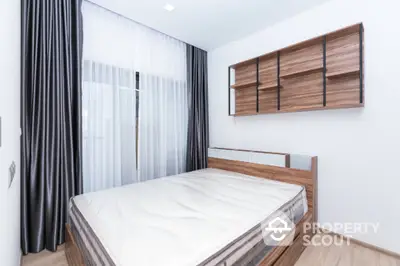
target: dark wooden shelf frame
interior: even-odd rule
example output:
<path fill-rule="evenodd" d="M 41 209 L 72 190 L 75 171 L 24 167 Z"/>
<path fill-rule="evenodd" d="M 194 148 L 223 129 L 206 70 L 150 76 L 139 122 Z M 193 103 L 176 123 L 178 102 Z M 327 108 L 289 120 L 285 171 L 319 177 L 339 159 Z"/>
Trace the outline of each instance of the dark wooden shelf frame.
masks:
<path fill-rule="evenodd" d="M 257 58 L 256 65 L 256 77 L 257 81 L 256 94 L 256 111 L 258 114 L 259 110 L 259 87 L 260 83 L 259 78 L 260 73 L 259 68 L 259 60 L 260 62 L 259 58 Z"/>
<path fill-rule="evenodd" d="M 326 89 L 327 87 L 326 78 L 327 68 L 326 66 L 327 62 L 326 61 L 327 39 L 325 35 L 323 38 L 322 44 L 323 46 L 323 107 L 326 107 Z"/>
<path fill-rule="evenodd" d="M 279 112 L 280 108 L 280 99 L 281 91 L 280 74 L 280 51 L 278 51 L 277 54 L 277 109 Z"/>

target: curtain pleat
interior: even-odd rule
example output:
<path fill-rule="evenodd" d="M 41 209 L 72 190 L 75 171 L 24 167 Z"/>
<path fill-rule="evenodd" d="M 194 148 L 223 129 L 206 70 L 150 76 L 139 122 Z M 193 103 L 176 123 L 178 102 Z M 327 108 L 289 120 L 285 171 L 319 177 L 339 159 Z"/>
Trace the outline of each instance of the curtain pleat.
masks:
<path fill-rule="evenodd" d="M 21 90 L 22 102 L 21 122 L 22 132 L 21 158 L 22 164 L 21 187 L 21 247 L 24 254 L 32 252 L 36 253 L 44 249 L 55 251 L 57 246 L 64 242 L 69 199 L 82 192 L 81 147 L 81 69 L 82 47 L 82 27 L 81 0 L 48 0 L 36 1 L 22 0 L 22 86 Z"/>
<path fill-rule="evenodd" d="M 187 141 L 187 154 L 186 165 L 187 171 L 191 171 L 206 168 L 208 155 L 207 154 L 209 143 L 209 133 L 208 110 L 208 83 L 207 60 L 207 52 L 188 44 L 187 47 L 187 72 L 189 108 L 189 120 Z"/>

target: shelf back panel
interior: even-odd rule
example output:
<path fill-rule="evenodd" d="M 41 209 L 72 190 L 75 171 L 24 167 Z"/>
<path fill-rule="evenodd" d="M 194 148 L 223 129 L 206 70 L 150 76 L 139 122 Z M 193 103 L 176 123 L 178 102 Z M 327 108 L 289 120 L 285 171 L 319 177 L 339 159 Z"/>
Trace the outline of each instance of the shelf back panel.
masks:
<path fill-rule="evenodd" d="M 261 86 L 266 85 L 272 84 L 273 86 L 278 84 L 277 72 L 278 68 L 277 54 L 273 54 L 266 57 L 260 58 L 259 65 L 259 79 Z M 259 112 L 264 113 L 268 113 L 277 111 L 277 93 L 278 87 L 268 88 L 268 89 L 259 91 Z"/>
<path fill-rule="evenodd" d="M 252 82 L 256 81 L 257 75 L 257 71 L 256 64 L 249 64 L 251 65 L 246 65 L 242 67 L 239 67 L 235 69 L 235 84 L 241 84 L 245 83 Z"/>
<path fill-rule="evenodd" d="M 257 87 L 253 86 L 245 89 L 236 90 L 235 93 L 235 100 L 236 104 L 235 109 L 235 115 L 245 115 L 256 114 L 256 88 Z"/>
<path fill-rule="evenodd" d="M 281 110 L 287 112 L 292 112 L 304 110 L 308 110 L 315 107 L 323 107 L 323 77 L 322 73 L 314 73 L 309 75 L 301 76 L 282 81 L 282 85 L 284 88 L 281 92 Z"/>
<path fill-rule="evenodd" d="M 262 113 L 272 113 L 277 111 L 277 88 L 273 88 L 275 89 L 265 90 L 260 90 L 259 93 L 259 112 Z"/>
<path fill-rule="evenodd" d="M 346 71 L 350 72 L 360 70 L 360 32 L 359 28 L 353 28 L 339 31 L 335 34 L 327 36 L 326 51 L 326 55 L 327 73 L 341 72 L 345 73 Z M 360 103 L 360 77 L 358 73 L 354 75 L 348 76 L 343 75 L 343 77 L 332 79 L 327 79 L 327 91 L 326 98 L 328 107 L 337 107 L 361 104 Z"/>
<path fill-rule="evenodd" d="M 278 57 L 274 56 L 272 57 L 264 58 L 260 59 L 259 64 L 259 80 L 261 84 L 268 84 L 277 83 L 277 58 Z"/>
<path fill-rule="evenodd" d="M 323 53 L 323 49 L 322 42 L 317 42 L 311 46 L 303 48 L 299 50 L 295 50 L 288 53 L 282 53 L 280 57 L 280 73 L 282 77 L 287 74 L 314 68 L 322 67 Z"/>

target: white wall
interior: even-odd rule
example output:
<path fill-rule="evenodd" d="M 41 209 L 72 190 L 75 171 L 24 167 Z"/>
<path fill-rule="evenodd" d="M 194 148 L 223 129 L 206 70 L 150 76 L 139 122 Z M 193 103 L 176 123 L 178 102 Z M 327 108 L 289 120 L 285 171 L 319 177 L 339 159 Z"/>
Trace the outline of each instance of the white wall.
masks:
<path fill-rule="evenodd" d="M 1 265 L 8 266 L 15 266 L 20 265 L 20 168 L 20 140 L 19 136 L 20 128 L 20 1 L 14 1 L 0 0 L 0 115 L 2 118 L 2 147 L 0 147 L 0 255 Z M 13 160 L 17 163 L 17 172 L 12 186 L 8 189 L 8 168 Z"/>
<path fill-rule="evenodd" d="M 400 73 L 400 14 L 400 0 L 333 0 L 262 31 L 209 52 L 209 100 L 210 122 L 210 146 L 261 150 L 314 155 L 319 156 L 319 222 L 379 222 L 380 226 L 377 234 L 354 234 L 354 238 L 400 253 L 400 243 L 397 238 L 400 234 L 400 192 L 399 154 L 400 146 L 400 88 L 398 80 Z M 365 28 L 365 91 L 366 107 L 361 109 L 332 110 L 296 113 L 264 115 L 232 118 L 228 116 L 228 84 L 227 69 L 228 65 L 266 53 L 362 21 Z"/>

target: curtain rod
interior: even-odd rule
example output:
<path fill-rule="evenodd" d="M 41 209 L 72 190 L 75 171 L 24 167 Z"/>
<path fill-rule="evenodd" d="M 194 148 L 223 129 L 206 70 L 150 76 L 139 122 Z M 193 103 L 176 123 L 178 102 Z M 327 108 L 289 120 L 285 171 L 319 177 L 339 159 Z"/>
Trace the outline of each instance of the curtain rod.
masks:
<path fill-rule="evenodd" d="M 143 24 L 121 14 L 109 9 L 94 2 L 90 0 L 83 0 L 83 2 L 86 2 L 92 5 L 102 9 L 109 12 L 122 18 L 138 24 L 144 27 L 148 28 L 164 35 L 166 35 L 176 40 L 195 47 L 198 47 L 193 45 L 176 38 L 153 28 Z"/>

